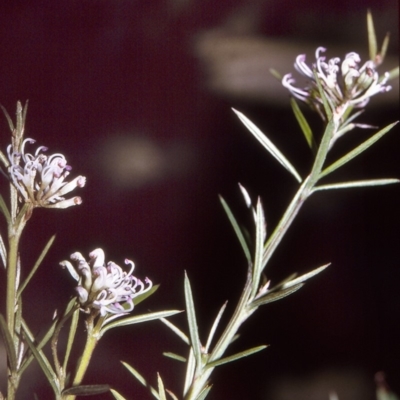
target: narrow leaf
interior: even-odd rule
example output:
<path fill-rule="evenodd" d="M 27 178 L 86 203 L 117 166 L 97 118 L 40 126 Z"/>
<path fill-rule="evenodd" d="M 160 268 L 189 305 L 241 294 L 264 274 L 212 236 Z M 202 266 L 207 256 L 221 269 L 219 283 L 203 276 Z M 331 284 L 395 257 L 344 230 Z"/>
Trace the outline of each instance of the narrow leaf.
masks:
<path fill-rule="evenodd" d="M 116 400 L 128 400 L 120 394 L 115 390 L 114 389 L 110 389 L 110 391 Z"/>
<path fill-rule="evenodd" d="M 4 106 L 0 105 L 0 107 L 2 110 L 6 118 L 9 125 L 9 127 L 12 133 L 14 131 L 14 127 L 13 122 L 10 116 Z"/>
<path fill-rule="evenodd" d="M 281 74 L 276 70 L 272 68 L 270 68 L 269 71 L 277 80 L 282 81 L 282 77 L 283 78 Z"/>
<path fill-rule="evenodd" d="M 383 41 L 381 49 L 379 54 L 380 56 L 380 64 L 383 63 L 384 60 L 386 55 L 389 44 L 390 39 L 390 35 L 391 34 L 387 33 Z"/>
<path fill-rule="evenodd" d="M 77 307 L 72 316 L 69 330 L 67 343 L 63 364 L 63 370 L 67 372 L 67 366 L 71 352 L 74 341 L 77 328 L 79 319 L 80 311 L 78 307 Z M 69 302 L 73 302 L 72 306 L 76 304 L 76 298 L 74 298 Z"/>
<path fill-rule="evenodd" d="M 183 395 L 184 397 L 187 395 L 189 388 L 190 388 L 194 378 L 194 375 L 196 367 L 196 361 L 194 356 L 193 347 L 190 347 L 189 354 L 187 362 L 186 373 L 185 378 Z"/>
<path fill-rule="evenodd" d="M 317 152 L 317 145 L 314 138 L 312 131 L 305 117 L 297 103 L 295 99 L 292 97 L 290 101 L 292 108 L 292 109 L 300 127 L 306 140 L 308 145 L 314 154 Z"/>
<path fill-rule="evenodd" d="M 366 187 L 386 185 L 392 184 L 399 183 L 400 181 L 399 179 L 393 179 L 387 178 L 389 179 L 382 179 L 366 180 L 354 181 L 330 184 L 318 186 L 313 189 L 313 192 L 324 190 L 351 188 Z"/>
<path fill-rule="evenodd" d="M 167 400 L 164 386 L 163 382 L 159 373 L 157 373 L 158 391 L 159 395 L 159 399 L 162 400 Z"/>
<path fill-rule="evenodd" d="M 175 333 L 188 345 L 190 345 L 190 342 L 188 336 L 182 331 L 168 320 L 164 318 L 160 318 L 160 321 L 164 323 L 167 326 Z"/>
<path fill-rule="evenodd" d="M 6 220 L 8 226 L 10 224 L 11 218 L 10 213 L 6 204 L 3 197 L 0 194 L 0 209 L 2 212 Z"/>
<path fill-rule="evenodd" d="M 208 352 L 209 348 L 211 344 L 217 328 L 223 314 L 225 310 L 227 305 L 227 300 L 222 306 L 218 313 L 216 318 L 215 319 L 209 334 L 206 344 L 205 348 L 205 352 Z"/>
<path fill-rule="evenodd" d="M 258 288 L 261 275 L 263 268 L 263 264 L 264 244 L 266 237 L 266 226 L 264 214 L 260 199 L 259 198 L 257 203 L 256 220 L 256 240 L 254 260 L 253 271 L 253 282 L 252 297 L 254 296 Z"/>
<path fill-rule="evenodd" d="M 369 54 L 370 60 L 374 61 L 377 54 L 377 40 L 375 31 L 373 21 L 372 15 L 370 10 L 368 10 L 367 15 L 367 28 L 368 34 Z"/>
<path fill-rule="evenodd" d="M 52 387 L 55 394 L 58 395 L 60 394 L 60 389 L 58 379 L 50 363 L 42 350 L 38 350 L 35 345 L 28 336 L 29 335 L 24 335 L 25 340 L 34 356 L 40 366 L 46 377 L 48 381 Z"/>
<path fill-rule="evenodd" d="M 11 372 L 15 372 L 17 368 L 17 360 L 16 353 L 13 341 L 6 322 L 2 314 L 0 314 L 0 329 L 3 340 L 5 347 Z"/>
<path fill-rule="evenodd" d="M 46 255 L 53 243 L 55 239 L 56 235 L 53 235 L 49 240 L 44 248 L 41 253 L 27 277 L 23 283 L 20 287 L 17 294 L 17 298 L 20 297 L 23 291 L 37 270 Z"/>
<path fill-rule="evenodd" d="M 228 205 L 222 197 L 223 196 L 219 196 L 222 205 L 234 230 L 241 246 L 245 255 L 246 259 L 248 263 L 251 263 L 251 256 L 250 251 L 245 238 L 235 218 Z"/>
<path fill-rule="evenodd" d="M 196 400 L 204 400 L 206 398 L 210 391 L 212 387 L 212 385 L 208 385 L 203 388 L 203 389 L 197 397 Z"/>
<path fill-rule="evenodd" d="M 182 362 L 186 363 L 186 358 L 177 354 L 170 352 L 163 352 L 162 354 L 166 357 Z"/>
<path fill-rule="evenodd" d="M 330 264 L 331 263 L 328 263 L 311 271 L 283 284 L 282 288 L 285 289 L 296 285 L 305 281 L 318 274 L 327 268 Z"/>
<path fill-rule="evenodd" d="M 107 384 L 97 384 L 95 385 L 82 385 L 76 386 L 63 390 L 62 393 L 63 396 L 68 395 L 74 395 L 87 396 L 105 393 L 110 391 L 110 386 Z"/>
<path fill-rule="evenodd" d="M 197 366 L 201 366 L 201 345 L 199 337 L 196 317 L 194 304 L 190 282 L 185 271 L 184 289 L 187 317 L 189 329 L 191 346 L 192 346 Z"/>
<path fill-rule="evenodd" d="M 179 400 L 177 396 L 171 391 L 167 389 L 166 390 L 166 391 L 170 396 L 172 399 L 173 400 Z"/>
<path fill-rule="evenodd" d="M 400 72 L 399 66 L 396 67 L 391 70 L 387 72 L 389 72 L 389 76 L 388 81 L 395 79 L 399 77 L 399 70 Z"/>
<path fill-rule="evenodd" d="M 300 184 L 302 181 L 301 177 L 293 166 L 286 158 L 270 140 L 266 136 L 258 127 L 239 111 L 232 109 L 247 128 L 266 149 L 271 155 L 277 159 L 280 164 L 286 168 L 295 178 Z"/>
<path fill-rule="evenodd" d="M 270 292 L 263 296 L 259 298 L 258 298 L 251 303 L 251 307 L 256 308 L 262 305 L 268 304 L 272 302 L 277 301 L 285 297 L 286 297 L 300 289 L 304 284 L 301 283 L 286 289 L 282 289 L 278 291 L 274 291 Z"/>
<path fill-rule="evenodd" d="M 398 122 L 395 122 L 382 129 L 351 151 L 344 156 L 339 159 L 323 170 L 320 174 L 319 179 L 323 177 L 328 175 L 337 169 L 344 165 L 363 152 L 371 146 L 381 138 L 395 126 Z"/>
<path fill-rule="evenodd" d="M 43 337 L 36 346 L 36 348 L 38 351 L 42 349 L 48 342 L 52 337 L 58 320 L 54 320 L 47 331 Z M 33 360 L 35 358 L 33 354 L 31 354 L 24 360 L 19 370 L 20 374 L 22 374 L 24 370 L 28 367 Z M 34 341 L 34 336 L 27 325 L 23 318 L 21 324 L 22 327 L 25 333 L 25 337 L 27 335 L 32 342 Z"/>
<path fill-rule="evenodd" d="M 227 357 L 211 362 L 207 364 L 207 368 L 214 368 L 220 365 L 222 365 L 239 359 L 256 353 L 263 350 L 267 347 L 269 346 L 265 345 L 262 345 L 235 354 L 231 356 Z"/>
<path fill-rule="evenodd" d="M 149 321 L 159 319 L 164 317 L 164 318 L 183 312 L 180 310 L 171 310 L 169 311 L 165 311 L 155 312 L 147 314 L 125 318 L 120 320 L 116 320 L 104 326 L 101 331 L 101 336 L 107 331 L 113 328 L 123 326 L 131 325 L 135 324 Z"/>
<path fill-rule="evenodd" d="M 133 301 L 135 306 L 137 305 L 149 297 L 157 291 L 160 286 L 159 284 L 151 286 L 151 289 L 144 293 L 137 296 Z"/>
<path fill-rule="evenodd" d="M 332 114 L 333 106 L 331 100 L 327 97 L 325 92 L 321 84 L 320 78 L 319 78 L 317 73 L 315 69 L 314 72 L 314 78 L 317 84 L 318 90 L 320 95 L 323 102 L 324 109 L 328 120 L 329 122 L 332 118 Z"/>
<path fill-rule="evenodd" d="M 155 388 L 148 384 L 144 377 L 134 368 L 132 366 L 125 362 L 121 361 L 125 368 L 127 368 L 130 373 L 145 387 L 147 387 L 155 398 L 158 399 L 159 399 L 159 395 Z"/>
<path fill-rule="evenodd" d="M 0 236 L 0 254 L 1 260 L 5 269 L 7 268 L 7 252 L 6 248 L 4 244 L 4 242 L 1 235 Z"/>

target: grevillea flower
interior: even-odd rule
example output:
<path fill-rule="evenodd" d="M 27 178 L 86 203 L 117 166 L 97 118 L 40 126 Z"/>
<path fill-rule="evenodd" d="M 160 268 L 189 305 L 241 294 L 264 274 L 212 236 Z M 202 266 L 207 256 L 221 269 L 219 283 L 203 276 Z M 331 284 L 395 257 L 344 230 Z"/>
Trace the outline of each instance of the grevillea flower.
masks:
<path fill-rule="evenodd" d="M 13 146 L 9 145 L 7 149 L 8 157 L 10 164 L 8 168 L 9 175 L 14 185 L 17 189 L 20 195 L 20 200 L 26 203 L 30 203 L 35 207 L 58 208 L 65 208 L 83 203 L 81 198 L 77 196 L 66 200 L 63 196 L 78 187 L 83 187 L 86 181 L 85 177 L 79 176 L 69 182 L 65 180 L 68 175 L 71 168 L 62 154 L 54 154 L 47 157 L 44 153 L 48 149 L 43 146 L 38 147 L 34 155 L 25 152 L 25 145 L 28 143 L 34 143 L 35 140 L 27 138 L 22 143 L 20 152 L 13 150 Z"/>
<path fill-rule="evenodd" d="M 129 272 L 125 272 L 120 266 L 111 261 L 105 265 L 105 258 L 104 251 L 100 248 L 93 251 L 89 254 L 89 261 L 87 262 L 80 252 L 75 252 L 69 257 L 76 265 L 75 269 L 70 261 L 64 261 L 59 264 L 67 268 L 71 274 L 80 284 L 76 287 L 78 300 L 84 312 L 94 315 L 106 316 L 112 314 L 112 319 L 126 314 L 133 310 L 134 306 L 133 299 L 139 295 L 144 293 L 151 289 L 153 283 L 146 277 L 144 283 L 139 279 L 132 275 L 134 268 L 134 263 L 130 260 L 126 259 L 125 264 L 130 265 Z"/>
<path fill-rule="evenodd" d="M 309 80 L 307 86 L 303 88 L 298 88 L 294 86 L 295 80 L 291 74 L 287 74 L 282 78 L 282 83 L 295 97 L 308 104 L 314 109 L 324 118 L 323 107 L 323 102 L 318 87 L 314 73 L 318 76 L 322 87 L 328 99 L 335 108 L 346 104 L 361 108 L 365 106 L 373 95 L 382 92 L 388 92 L 392 87 L 386 84 L 390 74 L 386 72 L 381 78 L 377 72 L 375 63 L 371 60 L 366 62 L 360 67 L 361 58 L 357 53 L 353 52 L 347 54 L 342 62 L 338 57 L 327 60 L 321 53 L 327 50 L 322 47 L 318 47 L 315 54 L 316 60 L 310 67 L 306 64 L 306 57 L 303 53 L 297 57 L 294 66 L 297 71 Z"/>

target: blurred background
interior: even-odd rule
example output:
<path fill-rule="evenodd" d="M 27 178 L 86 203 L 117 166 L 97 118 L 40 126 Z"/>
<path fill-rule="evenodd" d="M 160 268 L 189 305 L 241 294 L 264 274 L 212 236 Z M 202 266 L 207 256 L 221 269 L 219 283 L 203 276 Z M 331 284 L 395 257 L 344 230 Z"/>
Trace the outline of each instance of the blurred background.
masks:
<path fill-rule="evenodd" d="M 217 197 L 221 193 L 241 220 L 249 221 L 237 184 L 244 184 L 253 198 L 262 197 L 270 233 L 296 190 L 296 181 L 260 147 L 230 109 L 240 109 L 268 135 L 304 176 L 310 167 L 311 156 L 290 109 L 288 94 L 268 71 L 273 67 L 282 74 L 293 71 L 295 56 L 303 52 L 312 61 L 316 46 L 328 47 L 328 56 L 343 56 L 352 50 L 367 55 L 366 12 L 371 7 L 380 44 L 387 30 L 392 32 L 386 71 L 398 61 L 398 2 L 394 0 L 340 0 L 332 2 L 273 0 L 195 0 L 23 1 L 3 2 L 0 14 L 0 103 L 14 116 L 16 100 L 29 101 L 26 135 L 49 147 L 49 153 L 63 152 L 72 168 L 71 176 L 86 175 L 88 185 L 77 194 L 83 197 L 83 205 L 65 210 L 36 210 L 24 234 L 22 261 L 25 276 L 50 236 L 57 232 L 56 242 L 23 299 L 28 322 L 34 331 L 49 323 L 55 309 L 62 309 L 73 292 L 74 281 L 58 264 L 76 250 L 86 254 L 102 246 L 108 259 L 121 265 L 126 257 L 136 261 L 136 275 L 162 285 L 156 294 L 136 308 L 136 313 L 184 307 L 183 276 L 185 269 L 191 280 L 203 341 L 223 301 L 229 300 L 227 314 L 231 313 L 245 280 L 246 262 Z M 317 194 L 308 201 L 266 270 L 268 278 L 275 282 L 295 271 L 304 272 L 331 261 L 332 266 L 294 295 L 260 309 L 241 329 L 242 337 L 232 346 L 231 353 L 262 344 L 271 344 L 267 350 L 215 371 L 210 399 L 323 400 L 334 390 L 341 400 L 374 399 L 374 373 L 384 370 L 393 389 L 400 394 L 400 307 L 398 245 L 400 187 L 389 187 Z M 99 345 L 84 383 L 109 383 L 129 399 L 152 398 L 118 362 L 123 359 L 138 369 L 155 386 L 158 371 L 169 389 L 181 395 L 183 365 L 162 356 L 162 350 L 187 354 L 182 341 L 158 321 L 107 332 Z M 400 176 L 398 152 L 400 140 L 398 126 L 387 137 L 331 178 L 335 180 Z M 398 118 L 399 97 L 398 79 L 389 94 L 374 97 L 361 121 L 382 127 Z M 29 371 L 30 383 L 21 388 L 20 399 L 53 397 L 37 366 Z M 357 130 L 335 145 L 334 158 L 344 153 L 371 133 Z M 5 117 L 0 120 L 2 151 L 10 140 Z M 323 127 L 317 116 L 304 110 L 317 135 Z M 186 331 L 185 315 L 174 316 L 173 321 Z M 3 178 L 0 193 L 6 194 L 7 186 Z M 95 398 L 112 399 L 110 393 Z M 1 377 L 5 376 L 3 358 Z"/>

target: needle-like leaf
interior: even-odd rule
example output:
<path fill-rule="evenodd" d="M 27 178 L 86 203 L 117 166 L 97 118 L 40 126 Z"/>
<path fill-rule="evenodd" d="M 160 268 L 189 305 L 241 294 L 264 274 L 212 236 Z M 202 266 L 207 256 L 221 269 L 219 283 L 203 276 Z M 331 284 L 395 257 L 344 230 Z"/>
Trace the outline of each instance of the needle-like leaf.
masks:
<path fill-rule="evenodd" d="M 213 368 L 239 359 L 256 353 L 263 350 L 267 347 L 269 346 L 265 345 L 262 345 L 235 354 L 231 356 L 227 357 L 211 362 L 207 364 L 207 368 Z"/>
<path fill-rule="evenodd" d="M 381 138 L 395 126 L 398 122 L 397 121 L 383 128 L 371 137 L 365 141 L 341 158 L 333 163 L 322 171 L 319 176 L 319 180 L 323 177 L 328 175 L 337 169 L 344 165 L 363 152 L 371 146 Z"/>
<path fill-rule="evenodd" d="M 224 199 L 220 195 L 219 197 L 222 205 L 234 230 L 241 246 L 245 255 L 248 264 L 251 263 L 251 254 L 247 243 L 245 237 L 234 216 L 228 205 Z"/>
<path fill-rule="evenodd" d="M 366 187 L 386 185 L 392 184 L 399 183 L 400 181 L 399 179 L 391 179 L 383 179 L 365 180 L 346 182 L 336 183 L 318 186 L 313 189 L 313 192 L 324 190 L 351 188 Z"/>
<path fill-rule="evenodd" d="M 202 352 L 200 339 L 199 336 L 196 316 L 193 297 L 190 282 L 186 272 L 185 273 L 184 288 L 187 318 L 189 329 L 191 346 L 193 350 L 196 361 L 197 366 L 201 366 L 201 356 Z"/>
<path fill-rule="evenodd" d="M 259 128 L 242 113 L 234 109 L 232 109 L 247 128 L 266 149 L 269 153 L 279 161 L 281 165 L 285 167 L 295 178 L 300 184 L 302 181 L 301 177 L 293 166 L 287 159 L 278 149 L 267 137 Z"/>

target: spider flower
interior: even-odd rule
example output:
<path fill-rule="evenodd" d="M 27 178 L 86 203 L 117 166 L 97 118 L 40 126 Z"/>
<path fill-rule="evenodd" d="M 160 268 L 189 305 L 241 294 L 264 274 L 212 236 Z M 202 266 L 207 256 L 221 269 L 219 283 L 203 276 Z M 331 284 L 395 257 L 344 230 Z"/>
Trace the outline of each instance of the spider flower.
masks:
<path fill-rule="evenodd" d="M 294 67 L 300 74 L 308 79 L 308 84 L 303 88 L 294 87 L 295 80 L 291 74 L 287 74 L 282 78 L 282 83 L 295 97 L 308 104 L 320 114 L 324 119 L 323 106 L 323 102 L 320 94 L 315 76 L 316 74 L 328 99 L 335 108 L 347 104 L 355 107 L 362 108 L 369 102 L 370 97 L 378 93 L 389 91 L 392 87 L 386 84 L 390 74 L 387 71 L 381 78 L 376 70 L 376 66 L 373 61 L 369 60 L 360 67 L 361 58 L 357 53 L 353 52 L 347 54 L 342 62 L 338 57 L 332 58 L 328 60 L 322 54 L 327 50 L 323 47 L 318 47 L 315 54 L 316 60 L 310 67 L 306 63 L 306 56 L 303 54 L 297 56 Z"/>
<path fill-rule="evenodd" d="M 26 153 L 25 150 L 26 143 L 33 143 L 36 141 L 28 138 L 23 141 L 20 152 L 13 150 L 13 146 L 9 145 L 7 149 L 8 157 L 10 164 L 8 168 L 9 175 L 20 196 L 20 200 L 26 203 L 31 203 L 34 207 L 57 208 L 65 208 L 83 203 L 81 198 L 77 196 L 67 199 L 63 197 L 77 187 L 83 187 L 86 181 L 85 177 L 79 176 L 67 183 L 66 179 L 70 172 L 71 168 L 62 154 L 54 154 L 47 157 L 44 153 L 48 149 L 44 146 L 40 146 L 34 154 Z"/>
<path fill-rule="evenodd" d="M 86 261 L 82 254 L 78 252 L 73 253 L 70 258 L 76 266 L 76 268 L 68 261 L 64 261 L 60 263 L 61 266 L 66 267 L 74 278 L 80 283 L 76 288 L 78 300 L 84 312 L 94 315 L 107 316 L 111 314 L 113 318 L 124 315 L 133 310 L 134 306 L 133 299 L 139 295 L 144 293 L 151 289 L 153 283 L 146 277 L 144 283 L 139 279 L 132 275 L 134 268 L 134 263 L 130 260 L 126 259 L 125 264 L 130 265 L 129 272 L 125 272 L 122 268 L 115 263 L 111 261 L 105 265 L 105 258 L 104 251 L 100 248 L 93 251 L 89 254 L 89 261 Z"/>

